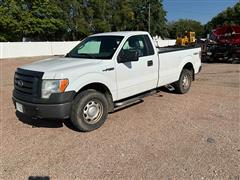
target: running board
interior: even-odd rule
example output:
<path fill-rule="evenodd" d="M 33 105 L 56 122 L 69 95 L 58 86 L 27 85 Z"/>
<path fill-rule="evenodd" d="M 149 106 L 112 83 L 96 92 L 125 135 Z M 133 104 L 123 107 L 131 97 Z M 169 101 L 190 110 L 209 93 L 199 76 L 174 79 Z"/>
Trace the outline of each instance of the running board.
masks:
<path fill-rule="evenodd" d="M 123 106 L 134 103 L 138 101 L 139 101 L 143 100 L 139 97 L 135 97 L 137 98 L 132 98 L 127 100 L 115 103 L 114 106 L 117 107 Z"/>
<path fill-rule="evenodd" d="M 153 90 L 153 91 L 145 93 L 135 97 L 129 99 L 114 103 L 114 107 L 118 107 L 125 106 L 131 104 L 133 104 L 139 101 L 143 101 L 142 100 L 144 97 L 152 95 L 158 92 L 157 90 Z"/>

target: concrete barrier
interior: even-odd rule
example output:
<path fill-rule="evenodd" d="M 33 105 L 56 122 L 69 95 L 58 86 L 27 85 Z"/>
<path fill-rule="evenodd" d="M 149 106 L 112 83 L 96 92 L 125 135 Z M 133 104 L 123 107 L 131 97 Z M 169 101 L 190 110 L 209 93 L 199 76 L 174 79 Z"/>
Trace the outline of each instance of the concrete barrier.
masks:
<path fill-rule="evenodd" d="M 44 56 L 59 55 L 63 55 L 67 53 L 81 41 L 62 41 L 60 42 L 0 42 L 0 59 L 11 58 L 25 57 Z M 168 40 L 154 39 L 156 46 L 162 47 L 166 46 L 173 45 L 175 44 L 175 40 Z"/>

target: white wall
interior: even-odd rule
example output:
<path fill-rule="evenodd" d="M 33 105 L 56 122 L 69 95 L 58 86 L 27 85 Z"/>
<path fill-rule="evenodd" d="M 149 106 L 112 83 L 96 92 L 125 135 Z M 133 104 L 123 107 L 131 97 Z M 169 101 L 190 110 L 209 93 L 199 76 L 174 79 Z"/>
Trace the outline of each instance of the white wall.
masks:
<path fill-rule="evenodd" d="M 77 45 L 80 41 L 64 41 L 60 42 L 0 42 L 0 59 L 6 58 L 27 57 L 40 56 L 59 55 L 63 55 L 70 51 L 71 49 Z M 175 40 L 168 40 L 154 39 L 156 46 L 162 47 L 166 46 L 173 45 L 175 44 Z"/>
<path fill-rule="evenodd" d="M 70 41 L 66 42 L 62 41 L 64 42 L 0 42 L 0 58 L 7 58 L 26 57 L 40 56 L 57 55 L 62 55 L 67 53 L 68 52 L 80 42 L 81 41 Z"/>

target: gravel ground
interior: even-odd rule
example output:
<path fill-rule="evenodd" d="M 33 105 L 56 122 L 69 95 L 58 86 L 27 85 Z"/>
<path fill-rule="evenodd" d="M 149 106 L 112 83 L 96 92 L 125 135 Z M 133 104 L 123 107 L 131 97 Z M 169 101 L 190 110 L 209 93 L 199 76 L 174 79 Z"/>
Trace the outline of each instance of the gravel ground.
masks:
<path fill-rule="evenodd" d="M 0 61 L 1 65 L 1 72 L 0 76 L 1 86 L 0 90 L 1 96 L 1 165 L 1 174 L 0 179 L 27 179 L 31 176 L 47 176 L 51 179 L 154 179 L 227 179 L 240 180 L 240 126 L 239 121 L 240 93 L 240 65 L 234 64 L 203 64 L 203 69 L 192 86 L 191 90 L 186 95 L 179 95 L 164 91 L 145 98 L 143 102 L 111 114 L 105 124 L 98 130 L 88 133 L 76 132 L 69 121 L 51 120 L 36 120 L 32 122 L 24 117 L 16 117 L 15 110 L 11 100 L 14 70 L 19 66 L 34 61 L 40 58 L 25 58 L 21 59 L 13 59 Z M 37 127 L 33 128 L 32 123 Z"/>

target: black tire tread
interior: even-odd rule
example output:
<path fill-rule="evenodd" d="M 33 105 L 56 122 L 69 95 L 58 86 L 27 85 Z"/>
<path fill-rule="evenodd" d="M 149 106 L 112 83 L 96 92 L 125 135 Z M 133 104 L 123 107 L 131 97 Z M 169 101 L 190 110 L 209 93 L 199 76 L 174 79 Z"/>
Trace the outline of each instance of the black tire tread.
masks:
<path fill-rule="evenodd" d="M 186 73 L 190 75 L 191 79 L 190 80 L 190 85 L 191 87 L 191 83 L 193 78 L 193 71 L 187 69 L 183 69 L 180 76 L 178 81 L 172 84 L 175 89 L 175 92 L 179 94 L 184 94 L 188 92 L 190 88 L 186 90 L 186 91 L 182 89 L 181 84 L 181 79 Z"/>
<path fill-rule="evenodd" d="M 94 130 L 98 128 L 104 123 L 107 118 L 108 114 L 108 103 L 105 96 L 101 93 L 93 89 L 89 89 L 81 92 L 75 97 L 72 107 L 71 118 L 70 118 L 74 126 L 79 130 L 83 132 L 88 132 Z M 83 119 L 79 118 L 78 115 L 78 111 L 83 102 L 82 101 L 86 100 L 92 96 L 100 98 L 103 104 L 103 115 L 101 120 L 95 124 L 93 125 L 86 124 Z"/>

